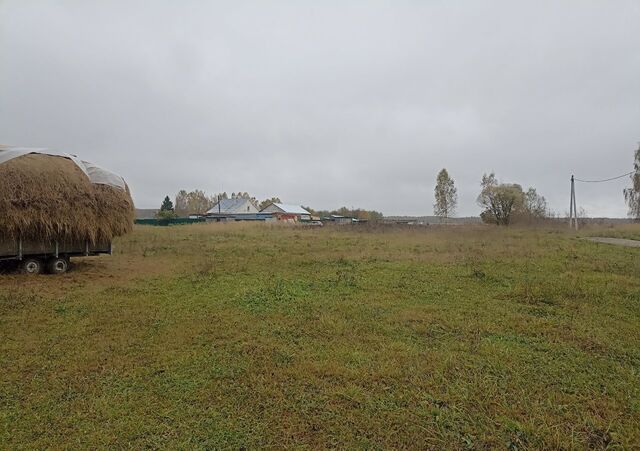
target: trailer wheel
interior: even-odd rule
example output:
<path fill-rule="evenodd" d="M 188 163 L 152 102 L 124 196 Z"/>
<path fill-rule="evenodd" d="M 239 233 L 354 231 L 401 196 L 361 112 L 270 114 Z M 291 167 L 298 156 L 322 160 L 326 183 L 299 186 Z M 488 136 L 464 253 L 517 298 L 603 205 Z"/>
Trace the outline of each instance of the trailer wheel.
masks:
<path fill-rule="evenodd" d="M 56 258 L 52 258 L 48 260 L 47 265 L 48 272 L 52 274 L 56 274 L 56 275 L 65 273 L 69 268 L 69 260 L 65 258 L 60 257 Z"/>
<path fill-rule="evenodd" d="M 23 273 L 32 275 L 39 274 L 43 272 L 43 264 L 42 260 L 35 258 L 26 258 L 22 263 L 21 267 Z"/>

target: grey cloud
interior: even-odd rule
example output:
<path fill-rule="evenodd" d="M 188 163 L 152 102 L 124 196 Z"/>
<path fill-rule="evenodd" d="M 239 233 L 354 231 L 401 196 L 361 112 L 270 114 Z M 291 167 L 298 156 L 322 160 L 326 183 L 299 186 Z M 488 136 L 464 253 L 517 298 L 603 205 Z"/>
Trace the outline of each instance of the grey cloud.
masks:
<path fill-rule="evenodd" d="M 630 170 L 633 151 L 640 137 L 640 70 L 639 3 L 630 0 L 615 2 L 442 2 L 153 2 L 5 1 L 0 7 L 0 143 L 45 146 L 72 151 L 121 173 L 130 182 L 138 206 L 153 207 L 180 188 L 250 192 L 260 197 L 276 195 L 285 200 L 325 209 L 345 205 L 379 209 L 387 214 L 430 214 L 435 174 L 446 166 L 460 188 L 460 215 L 478 214 L 475 198 L 482 173 L 494 170 L 500 179 L 536 187 L 560 214 L 568 208 L 568 177 L 574 172 L 583 178 L 607 177 Z M 578 185 L 578 203 L 592 215 L 625 216 L 626 210 L 621 193 L 625 180 L 596 186 Z"/>

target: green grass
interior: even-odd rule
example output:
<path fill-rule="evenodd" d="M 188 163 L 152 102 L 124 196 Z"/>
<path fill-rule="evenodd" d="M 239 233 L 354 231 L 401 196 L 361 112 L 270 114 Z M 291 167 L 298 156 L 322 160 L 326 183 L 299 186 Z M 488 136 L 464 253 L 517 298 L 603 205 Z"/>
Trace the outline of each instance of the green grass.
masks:
<path fill-rule="evenodd" d="M 234 224 L 162 228 L 140 227 L 116 244 L 117 254 L 78 265 L 75 271 L 61 277 L 5 275 L 0 281 L 0 442 L 7 448 L 255 448 L 259 447 L 424 448 L 634 448 L 640 445 L 640 250 L 593 243 L 579 239 L 565 230 L 469 227 L 434 229 L 366 229 L 355 227 L 312 229 Z M 622 233 L 639 235 L 640 227 L 627 225 Z M 598 230 L 588 230 L 580 234 L 603 234 Z"/>

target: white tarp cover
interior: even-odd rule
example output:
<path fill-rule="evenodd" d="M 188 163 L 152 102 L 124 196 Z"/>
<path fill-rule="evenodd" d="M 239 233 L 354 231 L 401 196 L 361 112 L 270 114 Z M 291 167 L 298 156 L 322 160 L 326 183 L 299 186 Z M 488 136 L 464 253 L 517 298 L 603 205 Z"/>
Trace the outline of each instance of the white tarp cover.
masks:
<path fill-rule="evenodd" d="M 82 160 L 81 162 L 84 166 L 86 172 L 88 176 L 92 183 L 99 184 L 104 184 L 116 187 L 125 190 L 126 188 L 125 182 L 123 178 L 93 163 Z"/>
<path fill-rule="evenodd" d="M 89 162 L 81 160 L 74 155 L 49 149 L 41 148 L 30 148 L 18 147 L 0 146 L 0 164 L 4 163 L 18 157 L 29 154 L 40 154 L 56 156 L 67 158 L 71 160 L 85 173 L 92 183 L 99 184 L 104 184 L 125 190 L 126 186 L 125 182 L 123 178 L 101 167 Z"/>

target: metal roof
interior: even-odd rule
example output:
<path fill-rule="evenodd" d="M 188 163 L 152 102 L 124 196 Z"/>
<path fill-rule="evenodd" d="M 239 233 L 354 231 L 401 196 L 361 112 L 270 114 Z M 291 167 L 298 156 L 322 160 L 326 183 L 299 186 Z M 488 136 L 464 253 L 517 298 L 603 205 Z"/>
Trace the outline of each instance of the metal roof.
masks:
<path fill-rule="evenodd" d="M 236 198 L 234 199 L 221 199 L 219 203 L 220 203 L 220 210 L 218 207 L 218 203 L 214 204 L 214 205 L 207 213 L 246 213 L 245 209 L 241 209 L 247 202 L 251 203 L 251 200 L 246 198 Z M 255 208 L 255 205 L 252 206 Z"/>
<path fill-rule="evenodd" d="M 276 203 L 275 203 L 271 205 L 274 205 L 280 209 L 285 213 L 303 215 L 310 215 L 311 213 L 305 209 L 300 206 L 292 204 Z"/>

